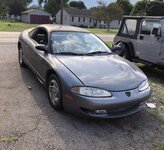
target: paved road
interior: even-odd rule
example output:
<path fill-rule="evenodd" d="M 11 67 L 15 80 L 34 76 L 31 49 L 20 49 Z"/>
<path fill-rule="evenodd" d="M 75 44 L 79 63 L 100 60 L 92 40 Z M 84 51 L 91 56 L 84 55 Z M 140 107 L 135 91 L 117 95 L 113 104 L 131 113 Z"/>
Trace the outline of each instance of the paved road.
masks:
<path fill-rule="evenodd" d="M 74 116 L 63 112 L 59 112 L 55 111 L 50 107 L 45 90 L 28 68 L 20 68 L 17 59 L 17 39 L 13 37 L 18 35 L 0 33 L 0 150 L 52 150 L 56 149 L 61 150 L 110 150 L 149 150 L 154 149 L 153 144 L 157 141 L 164 139 L 164 125 L 153 117 L 145 110 L 131 116 L 119 119 L 105 120 L 83 119 Z M 27 88 L 28 84 L 32 87 L 32 91 Z M 6 40 L 2 40 L 4 36 Z"/>
<path fill-rule="evenodd" d="M 20 33 L 18 32 L 1 32 L 0 35 L 1 35 L 0 38 L 0 43 L 8 43 L 9 39 L 10 41 L 10 43 L 16 43 Z M 113 39 L 115 35 L 107 35 L 97 34 L 102 40 L 106 42 L 107 41 L 113 41 Z"/>

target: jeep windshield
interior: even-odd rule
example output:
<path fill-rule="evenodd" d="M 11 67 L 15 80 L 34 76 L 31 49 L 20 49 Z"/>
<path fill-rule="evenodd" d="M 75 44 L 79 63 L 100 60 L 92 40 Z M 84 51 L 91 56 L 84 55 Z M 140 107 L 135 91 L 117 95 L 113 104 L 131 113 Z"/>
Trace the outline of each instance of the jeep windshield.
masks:
<path fill-rule="evenodd" d="M 56 54 L 74 55 L 104 55 L 112 53 L 111 51 L 98 37 L 91 33 L 83 32 L 70 32 L 64 31 L 66 32 L 61 31 L 63 32 L 52 32 L 51 35 L 51 42 L 53 53 Z"/>

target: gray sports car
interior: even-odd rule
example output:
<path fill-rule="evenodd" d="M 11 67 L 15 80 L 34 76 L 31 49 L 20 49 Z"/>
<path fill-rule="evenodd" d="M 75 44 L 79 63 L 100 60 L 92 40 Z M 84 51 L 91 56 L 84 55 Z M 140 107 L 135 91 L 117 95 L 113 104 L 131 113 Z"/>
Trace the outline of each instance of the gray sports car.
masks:
<path fill-rule="evenodd" d="M 63 109 L 68 112 L 81 116 L 103 118 L 114 118 L 129 115 L 137 112 L 145 107 L 145 101 L 150 97 L 150 89 L 147 78 L 140 69 L 130 62 L 120 57 L 114 53 L 95 35 L 84 29 L 70 26 L 50 25 L 40 25 L 38 27 L 26 30 L 21 33 L 18 43 L 18 53 L 19 63 L 21 67 L 28 66 L 34 72 L 39 80 L 46 88 L 48 92 L 49 101 L 52 107 L 57 110 Z"/>

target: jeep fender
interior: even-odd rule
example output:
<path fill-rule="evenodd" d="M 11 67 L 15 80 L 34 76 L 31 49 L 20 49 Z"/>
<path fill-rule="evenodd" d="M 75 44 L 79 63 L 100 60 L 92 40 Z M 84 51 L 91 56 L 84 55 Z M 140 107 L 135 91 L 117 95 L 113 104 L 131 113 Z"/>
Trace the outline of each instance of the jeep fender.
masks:
<path fill-rule="evenodd" d="M 135 58 L 134 46 L 133 45 L 131 42 L 118 41 L 116 44 L 117 45 L 120 43 L 124 44 L 127 48 L 127 51 L 131 58 Z"/>

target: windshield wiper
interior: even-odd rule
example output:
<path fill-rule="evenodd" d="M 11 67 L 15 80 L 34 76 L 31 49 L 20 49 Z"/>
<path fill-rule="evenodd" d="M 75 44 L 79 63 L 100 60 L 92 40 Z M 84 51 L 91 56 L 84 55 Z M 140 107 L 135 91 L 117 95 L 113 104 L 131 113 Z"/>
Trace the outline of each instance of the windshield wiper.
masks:
<path fill-rule="evenodd" d="M 111 52 L 101 51 L 95 51 L 93 52 L 87 53 L 87 55 L 102 54 L 111 54 Z"/>
<path fill-rule="evenodd" d="M 82 55 L 84 54 L 80 54 L 72 52 L 59 52 L 54 54 L 67 55 Z"/>

